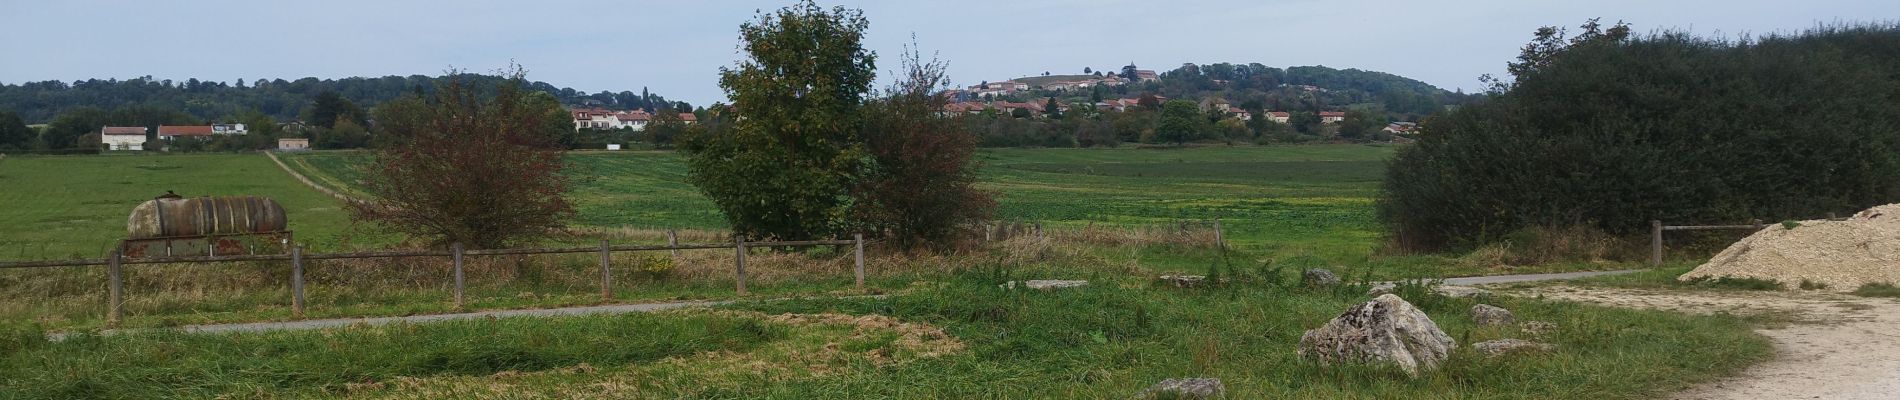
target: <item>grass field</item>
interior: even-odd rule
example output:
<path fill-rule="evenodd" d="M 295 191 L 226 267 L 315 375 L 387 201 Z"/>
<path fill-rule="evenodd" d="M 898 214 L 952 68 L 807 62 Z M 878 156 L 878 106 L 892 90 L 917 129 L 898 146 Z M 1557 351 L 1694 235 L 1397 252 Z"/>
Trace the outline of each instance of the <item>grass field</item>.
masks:
<path fill-rule="evenodd" d="M 731 250 L 615 256 L 615 301 L 599 299 L 594 256 L 477 257 L 469 261 L 469 309 L 531 308 L 674 299 L 764 299 L 810 295 L 806 300 L 740 303 L 723 311 L 479 321 L 249 334 L 195 335 L 158 331 L 126 335 L 93 335 L 103 324 L 103 272 L 98 269 L 0 271 L 0 398 L 410 397 L 795 398 L 1122 398 L 1163 378 L 1201 376 L 1222 377 L 1234 398 L 1648 398 L 1736 370 L 1769 355 L 1768 344 L 1741 318 L 1613 309 L 1531 299 L 1481 298 L 1514 310 L 1520 319 L 1557 322 L 1554 353 L 1488 359 L 1462 348 L 1446 367 L 1411 380 L 1395 370 L 1365 366 L 1324 368 L 1293 355 L 1301 332 L 1368 298 L 1362 285 L 1315 291 L 1296 285 L 1299 269 L 1332 266 L 1352 280 L 1505 272 L 1445 256 L 1380 256 L 1379 228 L 1371 207 L 1389 146 L 1306 146 L 1087 150 L 985 150 L 982 186 L 999 194 L 1001 219 L 1047 223 L 1049 239 L 1019 237 L 948 255 L 871 254 L 867 291 L 891 297 L 851 299 L 850 259 L 831 248 L 803 254 L 753 252 L 749 297 L 733 292 Z M 0 187 L 35 189 L 0 192 L 10 208 L 0 215 L 0 236 L 23 258 L 94 256 L 124 233 L 119 215 L 165 189 L 188 195 L 254 194 L 283 201 L 300 240 L 321 251 L 401 246 L 404 239 L 349 224 L 337 202 L 295 182 L 262 155 L 245 155 L 21 157 L 0 164 Z M 664 152 L 573 153 L 580 226 L 600 228 L 621 243 L 659 243 L 658 227 L 685 228 L 689 241 L 719 241 L 724 223 L 710 203 L 687 183 L 678 155 Z M 139 266 L 126 271 L 127 327 L 291 319 L 283 263 Z M 452 311 L 445 259 L 310 262 L 310 318 L 426 314 Z M 1409 286 L 1400 293 L 1426 311 L 1461 344 L 1526 335 L 1516 329 L 1476 327 L 1464 315 L 1475 300 L 1443 298 Z M 285 157 L 288 164 L 328 187 L 352 193 L 365 153 L 320 152 Z M 1183 271 L 1221 274 L 1232 284 L 1190 291 L 1152 284 L 1154 275 Z M 1086 288 L 1051 292 L 1001 290 L 997 283 L 1021 279 L 1088 279 Z M 1207 230 L 1183 232 L 1154 225 L 1221 217 L 1231 249 L 1219 249 Z M 77 333 L 69 341 L 46 341 L 47 331 Z M 1602 265 L 1556 265 L 1535 268 L 1598 268 Z"/>
<path fill-rule="evenodd" d="M 661 314 L 477 321 L 234 335 L 152 334 L 45 341 L 30 333 L 0 336 L 0 393 L 42 398 L 256 397 L 661 398 L 1123 398 L 1159 380 L 1177 377 L 1221 377 L 1232 398 L 1652 398 L 1740 368 L 1771 353 L 1765 340 L 1749 333 L 1748 322 L 1731 316 L 1701 317 L 1653 311 L 1619 310 L 1527 299 L 1484 299 L 1514 310 L 1520 319 L 1554 322 L 1560 327 L 1544 339 L 1560 346 L 1554 353 L 1486 358 L 1463 346 L 1445 367 L 1412 379 L 1393 369 L 1354 365 L 1325 368 L 1293 354 L 1301 329 L 1322 323 L 1350 304 L 1364 300 L 1363 287 L 1313 291 L 1242 275 L 1229 287 L 1198 289 L 1150 287 L 1139 277 L 1096 276 L 1089 287 L 1052 292 L 999 290 L 997 282 L 1038 275 L 996 266 L 946 276 L 934 289 L 881 299 L 864 298 L 740 304 L 737 313 L 671 312 Z M 1461 344 L 1528 335 L 1515 329 L 1472 325 L 1465 312 L 1476 300 L 1444 298 L 1408 288 L 1400 290 Z M 824 317 L 772 318 L 783 313 Z"/>
<path fill-rule="evenodd" d="M 1314 255 L 1331 262 L 1361 261 L 1377 247 L 1379 232 L 1371 207 L 1390 147 L 1354 145 L 1286 147 L 1212 147 L 1185 149 L 998 149 L 983 151 L 982 187 L 998 193 L 1000 220 L 1044 223 L 1059 226 L 1163 224 L 1179 220 L 1223 219 L 1229 241 L 1244 249 L 1280 254 Z M 676 152 L 587 152 L 570 155 L 575 175 L 582 181 L 573 193 L 579 209 L 579 225 L 602 227 L 662 227 L 724 229 L 724 219 L 714 206 L 685 180 L 686 169 Z M 366 153 L 320 152 L 285 157 L 292 166 L 320 183 L 353 191 Z"/>

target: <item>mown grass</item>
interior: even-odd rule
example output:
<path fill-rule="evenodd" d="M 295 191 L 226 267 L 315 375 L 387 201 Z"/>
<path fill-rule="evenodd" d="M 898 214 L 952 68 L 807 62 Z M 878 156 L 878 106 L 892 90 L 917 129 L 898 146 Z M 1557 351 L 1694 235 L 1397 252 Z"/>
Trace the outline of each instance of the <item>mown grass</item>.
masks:
<path fill-rule="evenodd" d="M 1542 340 L 1559 345 L 1557 352 L 1485 358 L 1461 346 L 1447 365 L 1413 379 L 1392 368 L 1352 365 L 1324 368 L 1294 355 L 1301 330 L 1319 325 L 1366 296 L 1360 287 L 1325 290 L 1298 289 L 1294 282 L 1264 279 L 1269 270 L 1236 269 L 1226 272 L 1234 284 L 1214 288 L 1182 289 L 1148 284 L 1147 278 L 1090 273 L 1088 287 L 1053 291 L 1004 290 L 1002 281 L 1051 277 L 1060 270 L 995 265 L 967 267 L 902 296 L 746 303 L 724 308 L 768 313 L 887 315 L 903 321 L 939 327 L 967 346 L 942 358 L 878 359 L 901 341 L 891 335 L 861 330 L 815 331 L 749 322 L 719 313 L 526 319 L 270 334 L 85 336 L 57 344 L 16 334 L 4 348 L 6 390 L 25 397 L 176 397 L 251 396 L 715 398 L 1123 398 L 1164 378 L 1221 377 L 1233 398 L 1649 398 L 1733 371 L 1770 355 L 1768 344 L 1738 318 L 1603 308 L 1530 299 L 1490 298 L 1481 301 L 1513 309 L 1519 319 L 1553 322 L 1560 328 Z M 1464 313 L 1477 300 L 1437 297 L 1403 293 L 1464 346 L 1482 340 L 1527 336 L 1513 327 L 1478 327 Z M 842 352 L 850 357 L 789 356 Z"/>

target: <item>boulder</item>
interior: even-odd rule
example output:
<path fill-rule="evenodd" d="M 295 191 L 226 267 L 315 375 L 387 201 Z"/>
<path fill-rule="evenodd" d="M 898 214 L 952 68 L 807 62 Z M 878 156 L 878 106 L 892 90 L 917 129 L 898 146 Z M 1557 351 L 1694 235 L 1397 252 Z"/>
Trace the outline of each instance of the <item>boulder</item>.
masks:
<path fill-rule="evenodd" d="M 1207 283 L 1205 276 L 1197 275 L 1164 275 L 1158 277 L 1158 281 L 1168 284 L 1178 288 L 1191 288 L 1200 287 Z"/>
<path fill-rule="evenodd" d="M 1297 354 L 1305 358 L 1317 360 L 1323 365 L 1339 362 L 1366 362 L 1394 364 L 1415 377 L 1419 371 L 1437 367 L 1456 346 L 1456 342 L 1439 328 L 1425 313 L 1394 294 L 1385 294 L 1365 303 L 1354 306 L 1319 328 L 1304 331 Z"/>
<path fill-rule="evenodd" d="M 1517 352 L 1547 352 L 1555 349 L 1554 345 L 1517 339 L 1501 339 L 1476 343 L 1472 345 L 1473 348 L 1488 357 L 1495 357 L 1506 353 Z"/>
<path fill-rule="evenodd" d="M 1397 284 L 1392 282 L 1379 282 L 1373 284 L 1366 294 L 1369 296 L 1380 296 L 1380 295 L 1396 293 Z"/>
<path fill-rule="evenodd" d="M 1142 391 L 1135 397 L 1139 399 L 1207 399 L 1219 397 L 1224 391 L 1224 386 L 1218 378 L 1170 378 L 1156 384 Z"/>
<path fill-rule="evenodd" d="M 1302 285 L 1308 287 L 1328 287 L 1340 285 L 1341 280 L 1336 274 L 1329 270 L 1321 268 L 1313 268 L 1304 271 L 1302 277 Z"/>
<path fill-rule="evenodd" d="M 1470 310 L 1471 317 L 1475 323 L 1481 326 L 1490 326 L 1509 325 L 1515 322 L 1514 314 L 1510 311 L 1506 309 L 1486 304 L 1478 304 L 1473 306 Z"/>
<path fill-rule="evenodd" d="M 1089 282 L 1085 280 L 1029 280 L 1024 282 L 1010 281 L 1000 286 L 1007 289 L 1013 289 L 1019 285 L 1031 289 L 1045 290 L 1086 286 Z"/>
<path fill-rule="evenodd" d="M 1522 325 L 1521 330 L 1525 333 L 1537 337 L 1542 337 L 1555 332 L 1558 327 L 1555 323 L 1540 321 L 1527 321 Z"/>

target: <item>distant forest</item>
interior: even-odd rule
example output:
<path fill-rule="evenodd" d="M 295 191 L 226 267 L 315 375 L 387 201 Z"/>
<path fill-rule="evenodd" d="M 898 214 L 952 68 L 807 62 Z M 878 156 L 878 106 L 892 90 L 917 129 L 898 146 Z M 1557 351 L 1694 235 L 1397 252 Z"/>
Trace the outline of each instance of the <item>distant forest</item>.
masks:
<path fill-rule="evenodd" d="M 356 104 L 368 107 L 411 93 L 433 93 L 436 81 L 446 77 L 412 75 L 369 78 L 321 79 L 310 77 L 294 80 L 279 79 L 247 81 L 241 79 L 232 83 L 191 79 L 183 81 L 159 80 L 147 76 L 128 80 L 41 81 L 18 84 L 0 84 L 0 110 L 12 111 L 28 124 L 48 123 L 61 113 L 89 106 L 107 110 L 136 108 L 180 111 L 202 120 L 217 121 L 254 111 L 282 120 L 296 120 L 320 93 L 333 92 Z M 529 83 L 529 89 L 553 94 L 565 104 L 621 109 L 673 107 L 690 109 L 691 105 L 670 101 L 659 95 L 642 91 L 600 92 L 592 94 L 537 81 Z M 499 77 L 479 74 L 463 74 L 479 87 L 492 87 Z"/>

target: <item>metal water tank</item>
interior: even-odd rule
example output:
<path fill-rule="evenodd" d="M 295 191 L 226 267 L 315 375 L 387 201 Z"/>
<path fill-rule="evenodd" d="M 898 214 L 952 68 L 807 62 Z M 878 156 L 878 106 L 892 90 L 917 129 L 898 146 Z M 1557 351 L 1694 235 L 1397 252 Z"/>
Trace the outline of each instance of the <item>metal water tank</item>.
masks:
<path fill-rule="evenodd" d="M 285 232 L 287 227 L 286 213 L 280 204 L 268 198 L 253 196 L 242 196 L 182 198 L 175 196 L 163 196 L 136 206 L 128 219 L 128 239 L 195 237 Z"/>

